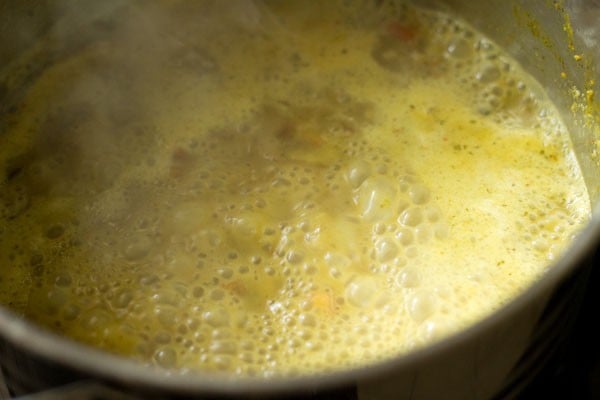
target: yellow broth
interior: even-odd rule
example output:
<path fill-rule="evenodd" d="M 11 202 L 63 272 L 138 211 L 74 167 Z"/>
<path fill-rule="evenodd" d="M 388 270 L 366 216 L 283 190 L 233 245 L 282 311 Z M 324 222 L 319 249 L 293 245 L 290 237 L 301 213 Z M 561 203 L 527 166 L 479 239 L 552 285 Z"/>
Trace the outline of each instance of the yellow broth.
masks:
<path fill-rule="evenodd" d="M 588 196 L 564 126 L 539 86 L 502 50 L 463 22 L 451 16 L 399 3 L 205 1 L 127 4 L 113 23 L 111 33 L 48 67 L 29 88 L 16 121 L 0 139 L 0 303 L 55 332 L 102 349 L 170 369 L 216 371 L 245 376 L 304 374 L 361 365 L 392 357 L 451 334 L 492 313 L 539 278 L 591 215 Z"/>

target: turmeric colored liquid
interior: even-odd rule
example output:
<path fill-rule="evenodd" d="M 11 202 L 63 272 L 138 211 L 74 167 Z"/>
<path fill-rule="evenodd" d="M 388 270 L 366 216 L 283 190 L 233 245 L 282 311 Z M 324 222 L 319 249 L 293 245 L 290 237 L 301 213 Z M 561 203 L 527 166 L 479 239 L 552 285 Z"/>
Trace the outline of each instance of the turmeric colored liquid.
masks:
<path fill-rule="evenodd" d="M 0 303 L 62 335 L 116 353 L 167 368 L 225 372 L 245 377 L 302 374 L 365 364 L 406 352 L 458 331 L 492 313 L 539 278 L 591 215 L 589 200 L 564 127 L 540 88 L 499 48 L 464 23 L 449 16 L 404 5 L 334 2 L 185 2 L 129 4 L 116 21 L 111 35 L 50 66 L 28 90 L 18 121 L 0 139 Z"/>

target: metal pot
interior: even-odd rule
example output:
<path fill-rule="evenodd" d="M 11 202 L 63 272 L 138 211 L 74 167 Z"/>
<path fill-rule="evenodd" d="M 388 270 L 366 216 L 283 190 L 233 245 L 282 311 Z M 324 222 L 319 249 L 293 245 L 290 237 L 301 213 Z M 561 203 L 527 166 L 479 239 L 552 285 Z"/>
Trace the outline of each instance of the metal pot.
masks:
<path fill-rule="evenodd" d="M 600 240 L 600 165 L 597 156 L 597 144 L 600 137 L 600 108 L 593 100 L 600 74 L 600 29 L 596 22 L 600 15 L 600 3 L 594 0 L 537 1 L 491 0 L 484 2 L 449 0 L 444 2 L 424 1 L 430 7 L 441 7 L 461 16 L 505 48 L 548 90 L 572 135 L 574 146 L 595 208 L 592 220 L 570 248 L 541 279 L 520 296 L 489 317 L 466 330 L 433 345 L 403 356 L 364 368 L 306 377 L 259 380 L 176 375 L 144 367 L 132 361 L 107 354 L 52 334 L 0 307 L 0 369 L 11 395 L 22 395 L 79 381 L 76 387 L 67 386 L 62 395 L 81 396 L 82 392 L 95 392 L 95 398 L 141 397 L 146 398 L 292 398 L 357 398 L 362 400 L 382 398 L 442 398 L 452 399 L 510 397 L 516 395 L 555 351 L 559 350 L 575 319 L 591 267 L 590 261 Z M 81 4 L 82 14 L 76 19 L 63 14 L 53 1 L 2 2 L 0 10 L 0 134 L 23 88 L 45 68 L 88 40 L 85 27 L 95 23 L 100 29 L 107 18 L 121 2 L 87 2 Z M 38 59 L 15 70 L 11 63 L 26 49 L 39 43 L 43 37 L 51 45 L 38 52 Z"/>

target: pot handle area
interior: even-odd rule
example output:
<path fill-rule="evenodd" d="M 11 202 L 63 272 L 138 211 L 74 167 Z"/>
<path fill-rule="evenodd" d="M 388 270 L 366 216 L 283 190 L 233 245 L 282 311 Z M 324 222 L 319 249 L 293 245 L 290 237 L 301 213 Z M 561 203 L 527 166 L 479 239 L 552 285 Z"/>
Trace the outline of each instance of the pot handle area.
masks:
<path fill-rule="evenodd" d="M 134 400 L 135 398 L 130 395 L 125 394 L 115 389 L 106 386 L 96 381 L 80 381 L 77 382 L 31 394 L 15 398 L 12 400 Z"/>

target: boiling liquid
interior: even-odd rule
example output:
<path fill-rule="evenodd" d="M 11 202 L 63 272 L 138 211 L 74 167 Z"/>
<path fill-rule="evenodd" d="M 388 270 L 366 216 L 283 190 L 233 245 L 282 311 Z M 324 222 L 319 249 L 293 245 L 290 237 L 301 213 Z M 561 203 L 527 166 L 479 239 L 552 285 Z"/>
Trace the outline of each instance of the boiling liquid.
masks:
<path fill-rule="evenodd" d="M 540 276 L 588 219 L 591 205 L 564 127 L 540 88 L 504 52 L 467 25 L 449 16 L 408 6 L 339 2 L 316 3 L 258 2 L 209 2 L 127 5 L 107 35 L 46 69 L 29 89 L 18 118 L 1 137 L 0 170 L 5 172 L 0 189 L 0 302 L 56 332 L 100 348 L 167 368 L 226 372 L 250 377 L 307 373 L 361 365 L 406 352 L 469 326 L 510 301 Z"/>

